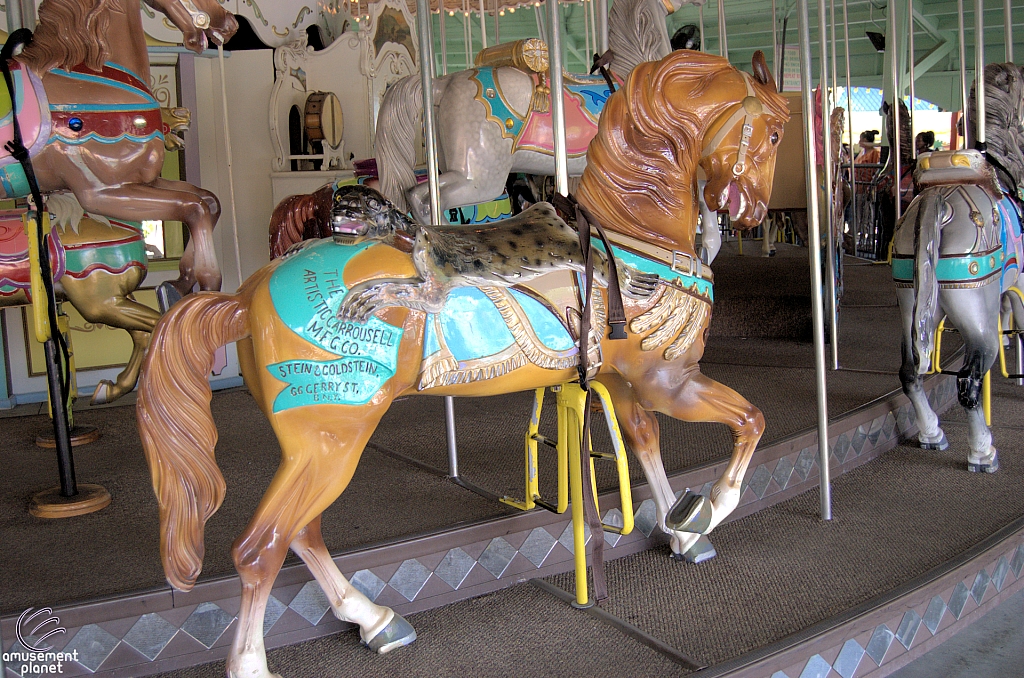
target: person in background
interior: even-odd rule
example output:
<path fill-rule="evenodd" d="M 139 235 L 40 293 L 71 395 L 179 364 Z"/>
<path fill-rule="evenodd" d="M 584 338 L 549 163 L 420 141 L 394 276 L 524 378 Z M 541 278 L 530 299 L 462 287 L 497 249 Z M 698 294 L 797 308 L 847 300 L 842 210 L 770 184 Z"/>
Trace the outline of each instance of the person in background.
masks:
<path fill-rule="evenodd" d="M 915 146 L 917 155 L 935 150 L 935 135 L 934 131 L 925 131 L 917 134 L 915 138 Z"/>
<path fill-rule="evenodd" d="M 877 172 L 878 167 L 859 167 L 863 164 L 876 165 L 880 162 L 880 151 L 875 140 L 880 131 L 868 130 L 861 133 L 859 139 L 859 146 L 860 150 L 856 158 L 856 189 L 855 193 L 857 225 L 855 234 L 857 246 L 862 246 L 870 242 L 873 238 L 875 215 L 874 187 L 872 183 Z"/>

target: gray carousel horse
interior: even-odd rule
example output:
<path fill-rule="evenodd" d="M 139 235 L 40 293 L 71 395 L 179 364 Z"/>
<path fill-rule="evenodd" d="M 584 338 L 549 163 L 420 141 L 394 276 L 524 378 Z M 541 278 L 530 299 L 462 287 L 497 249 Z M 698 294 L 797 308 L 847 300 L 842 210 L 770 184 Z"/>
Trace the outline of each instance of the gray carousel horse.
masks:
<path fill-rule="evenodd" d="M 486 49 L 482 66 L 433 80 L 441 170 L 439 179 L 441 208 L 480 203 L 502 194 L 509 173 L 554 174 L 546 48 L 541 41 L 531 40 Z M 410 211 L 421 223 L 429 223 L 429 197 L 427 184 L 417 184 L 414 171 L 422 105 L 422 88 L 419 74 L 399 81 L 385 94 L 378 117 L 375 151 L 380 170 L 380 191 L 401 209 Z M 639 62 L 658 60 L 672 52 L 665 17 L 688 2 L 684 0 L 617 0 L 608 14 L 609 46 L 614 56 L 611 67 L 617 76 L 625 78 Z M 596 120 L 609 94 L 608 86 L 601 77 L 566 76 L 566 118 L 569 175 L 580 176 L 586 164 L 587 145 L 596 132 Z"/>
<path fill-rule="evenodd" d="M 1022 123 L 1024 119 L 1024 76 L 1014 64 L 991 64 L 985 69 L 988 158 L 973 150 L 921 154 L 914 179 L 919 192 L 898 224 L 894 237 L 893 274 L 903 321 L 903 362 L 900 374 L 903 389 L 915 408 L 920 431 L 918 439 L 923 449 L 945 449 L 949 445 L 922 388 L 922 377 L 931 369 L 936 329 L 943 316 L 961 333 L 965 346 L 965 361 L 957 376 L 958 400 L 968 413 L 970 446 L 967 469 L 973 472 L 996 472 L 999 460 L 984 415 L 981 401 L 982 381 L 997 356 L 1000 342 L 1000 313 L 1004 312 L 1008 326 L 1011 308 L 1017 327 L 1024 327 L 1024 315 L 1019 280 L 1024 252 L 1022 247 L 1020 199 L 1024 196 L 1024 159 L 1021 155 Z"/>

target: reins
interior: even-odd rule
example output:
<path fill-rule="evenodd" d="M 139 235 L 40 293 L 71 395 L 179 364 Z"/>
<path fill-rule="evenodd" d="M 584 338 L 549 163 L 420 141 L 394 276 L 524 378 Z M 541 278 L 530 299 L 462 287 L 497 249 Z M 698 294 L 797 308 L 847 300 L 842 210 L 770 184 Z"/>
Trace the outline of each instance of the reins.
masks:
<path fill-rule="evenodd" d="M 574 216 L 585 267 L 582 310 L 579 327 L 578 346 L 578 370 L 580 387 L 586 392 L 580 443 L 580 451 L 584 515 L 591 529 L 593 544 L 591 553 L 594 583 L 594 597 L 599 601 L 608 597 L 604 566 L 604 529 L 592 487 L 590 457 L 591 438 L 590 434 L 593 392 L 589 387 L 590 377 L 589 357 L 594 266 L 591 227 L 595 229 L 604 246 L 608 256 L 608 308 L 609 340 L 626 339 L 624 306 L 622 300 L 614 254 L 603 228 L 593 215 L 571 195 L 567 197 L 557 193 L 551 199 L 556 209 L 567 216 Z"/>

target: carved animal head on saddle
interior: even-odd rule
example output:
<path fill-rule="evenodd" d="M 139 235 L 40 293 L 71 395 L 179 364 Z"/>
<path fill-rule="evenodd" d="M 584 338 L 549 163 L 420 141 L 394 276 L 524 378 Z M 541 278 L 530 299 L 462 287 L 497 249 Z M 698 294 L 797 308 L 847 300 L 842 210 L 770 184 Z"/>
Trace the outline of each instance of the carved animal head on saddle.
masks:
<path fill-rule="evenodd" d="M 332 232 L 336 241 L 343 244 L 354 244 L 370 239 L 384 240 L 399 247 L 401 242 L 411 242 L 420 226 L 404 214 L 392 203 L 376 190 L 362 185 L 341 186 L 336 190 L 332 198 L 331 221 Z M 398 243 L 390 242 L 397 239 Z"/>

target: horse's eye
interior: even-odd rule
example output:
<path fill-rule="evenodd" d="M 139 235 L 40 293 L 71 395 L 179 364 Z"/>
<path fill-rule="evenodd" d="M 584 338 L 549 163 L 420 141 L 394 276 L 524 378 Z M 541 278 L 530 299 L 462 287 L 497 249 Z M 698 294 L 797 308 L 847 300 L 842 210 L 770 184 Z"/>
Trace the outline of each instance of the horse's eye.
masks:
<path fill-rule="evenodd" d="M 772 145 L 776 145 L 779 141 L 779 136 L 778 132 L 773 132 L 770 138 Z"/>

